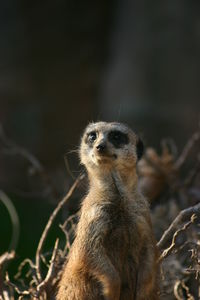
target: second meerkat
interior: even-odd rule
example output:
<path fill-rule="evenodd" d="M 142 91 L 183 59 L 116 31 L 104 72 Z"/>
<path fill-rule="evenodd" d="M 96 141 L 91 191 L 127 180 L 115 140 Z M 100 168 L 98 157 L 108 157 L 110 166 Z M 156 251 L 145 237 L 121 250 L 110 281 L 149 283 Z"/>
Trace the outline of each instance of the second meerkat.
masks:
<path fill-rule="evenodd" d="M 110 123 L 102 122 L 88 124 L 81 141 L 80 154 L 81 163 L 87 168 L 89 180 L 89 191 L 82 204 L 79 223 L 77 227 L 76 236 L 65 264 L 56 300 L 157 300 L 157 252 L 151 222 L 148 204 L 138 189 L 136 166 L 138 160 L 142 154 L 143 148 L 142 143 L 134 132 L 124 124 L 114 122 Z"/>

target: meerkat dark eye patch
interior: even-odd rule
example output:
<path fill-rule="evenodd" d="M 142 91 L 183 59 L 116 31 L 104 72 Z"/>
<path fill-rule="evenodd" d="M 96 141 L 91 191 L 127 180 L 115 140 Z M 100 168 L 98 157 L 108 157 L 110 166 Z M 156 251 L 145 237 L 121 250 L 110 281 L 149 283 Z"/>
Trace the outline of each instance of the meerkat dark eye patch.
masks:
<path fill-rule="evenodd" d="M 86 139 L 86 143 L 93 144 L 93 143 L 96 139 L 97 137 L 97 133 L 95 131 L 91 131 L 93 132 L 88 133 Z"/>
<path fill-rule="evenodd" d="M 110 131 L 108 135 L 108 140 L 113 144 L 115 148 L 119 148 L 129 143 L 129 140 L 128 135 L 120 131 L 116 130 L 114 131 Z"/>

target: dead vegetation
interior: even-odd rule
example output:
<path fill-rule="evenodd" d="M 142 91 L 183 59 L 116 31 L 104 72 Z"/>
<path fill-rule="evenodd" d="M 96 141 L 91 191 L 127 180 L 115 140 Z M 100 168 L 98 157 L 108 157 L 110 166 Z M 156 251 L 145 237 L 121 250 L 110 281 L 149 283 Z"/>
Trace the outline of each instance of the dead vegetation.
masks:
<path fill-rule="evenodd" d="M 161 299 L 200 299 L 200 150 L 200 132 L 198 131 L 192 135 L 180 155 L 177 154 L 177 150 L 175 145 L 170 139 L 166 140 L 161 143 L 161 154 L 158 154 L 155 149 L 147 148 L 144 156 L 138 166 L 138 171 L 140 178 L 140 187 L 151 202 L 152 210 L 152 219 L 158 247 L 160 252 L 161 274 L 161 284 L 160 293 Z M 55 209 L 50 216 L 39 241 L 34 260 L 27 258 L 19 265 L 17 274 L 11 280 L 7 271 L 7 262 L 15 258 L 14 247 L 0 256 L 0 300 L 28 299 L 55 300 L 55 291 L 63 264 L 71 246 L 74 232 L 78 218 L 78 213 L 69 217 L 64 223 L 58 226 L 58 231 L 60 230 L 64 233 L 65 243 L 62 247 L 60 241 L 57 237 L 53 249 L 48 253 L 44 253 L 44 245 L 51 227 L 60 211 L 70 198 L 79 185 L 83 180 L 85 176 L 81 175 L 76 180 L 69 190 L 66 196 L 60 201 Z M 56 198 L 56 192 L 50 177 L 46 174 L 45 169 L 35 157 L 26 150 L 9 140 L 1 127 L 0 136 L 1 144 L 5 154 L 20 155 L 29 161 L 31 168 L 38 172 L 52 194 Z M 1 198 L 5 195 L 9 197 L 2 191 Z"/>

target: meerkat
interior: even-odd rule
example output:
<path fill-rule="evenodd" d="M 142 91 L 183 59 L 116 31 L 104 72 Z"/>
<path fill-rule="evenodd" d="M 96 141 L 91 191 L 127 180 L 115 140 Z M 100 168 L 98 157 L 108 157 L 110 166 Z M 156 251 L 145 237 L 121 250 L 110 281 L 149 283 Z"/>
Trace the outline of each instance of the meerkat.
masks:
<path fill-rule="evenodd" d="M 88 125 L 82 137 L 80 148 L 80 161 L 86 168 L 89 180 L 89 191 L 82 203 L 75 239 L 69 253 L 61 278 L 56 299 L 61 300 L 158 300 L 157 289 L 157 251 L 151 223 L 149 205 L 138 189 L 138 183 L 136 165 L 142 154 L 143 144 L 136 134 L 126 125 L 115 122 L 110 123 L 104 122 L 97 122 Z"/>

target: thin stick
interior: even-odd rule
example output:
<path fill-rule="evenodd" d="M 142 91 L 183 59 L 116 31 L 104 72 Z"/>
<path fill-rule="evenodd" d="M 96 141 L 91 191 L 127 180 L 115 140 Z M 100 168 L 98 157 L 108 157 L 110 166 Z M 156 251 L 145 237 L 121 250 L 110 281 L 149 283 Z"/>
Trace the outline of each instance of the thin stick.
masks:
<path fill-rule="evenodd" d="M 200 141 L 200 132 L 195 132 L 192 136 L 188 142 L 185 146 L 181 154 L 177 160 L 175 164 L 175 167 L 177 170 L 181 168 L 184 163 L 191 152 L 191 151 L 196 143 L 199 141 Z"/>
<path fill-rule="evenodd" d="M 39 160 L 31 153 L 26 149 L 21 146 L 18 145 L 13 141 L 8 138 L 5 133 L 2 125 L 0 123 L 0 139 L 3 143 L 5 147 L 4 152 L 7 154 L 15 155 L 19 155 L 21 156 L 30 163 L 34 170 L 38 172 L 46 185 L 51 188 L 51 192 L 53 197 L 56 198 L 58 197 L 58 193 L 49 175 L 45 170 L 45 169 Z"/>
<path fill-rule="evenodd" d="M 9 286 L 13 288 L 17 293 L 18 294 L 22 296 L 31 295 L 33 294 L 28 290 L 25 290 L 21 291 L 17 286 L 10 281 L 8 273 L 6 273 L 5 283 Z"/>
<path fill-rule="evenodd" d="M 50 264 L 50 266 L 46 275 L 45 279 L 37 286 L 38 296 L 40 296 L 43 290 L 48 286 L 49 282 L 53 279 L 55 275 L 54 272 L 55 266 L 55 262 L 57 257 L 58 249 L 59 239 L 56 239 L 55 245 L 54 248 L 51 259 Z"/>
<path fill-rule="evenodd" d="M 1 190 L 0 191 L 0 199 L 8 211 L 8 213 L 9 213 L 12 225 L 12 234 L 11 241 L 9 247 L 9 251 L 13 250 L 17 250 L 16 249 L 18 243 L 20 231 L 20 224 L 18 215 L 16 210 L 12 202 L 8 196 Z"/>
<path fill-rule="evenodd" d="M 22 271 L 25 265 L 28 264 L 31 270 L 35 272 L 35 266 L 32 261 L 28 258 L 27 258 L 23 260 L 20 264 L 18 268 L 18 272 L 17 273 L 14 277 L 16 279 L 20 278 Z"/>
<path fill-rule="evenodd" d="M 186 221 L 186 220 L 194 214 L 196 214 L 198 217 L 200 214 L 200 203 L 199 203 L 194 206 L 188 208 L 181 211 L 168 228 L 163 234 L 160 240 L 157 244 L 157 245 L 159 249 L 163 249 L 165 245 L 169 240 L 178 226 L 179 225 Z"/>
<path fill-rule="evenodd" d="M 175 246 L 176 245 L 176 241 L 177 237 L 180 233 L 180 232 L 185 231 L 193 222 L 194 224 L 195 219 L 197 218 L 195 214 L 193 214 L 190 219 L 190 221 L 189 221 L 182 226 L 182 228 L 178 229 L 173 235 L 172 241 L 170 246 L 162 252 L 162 253 L 159 258 L 159 262 L 160 261 L 165 258 L 165 257 L 169 255 L 169 254 Z"/>
<path fill-rule="evenodd" d="M 0 269 L 3 267 L 1 266 L 5 264 L 4 263 L 13 259 L 14 259 L 15 255 L 15 252 L 13 251 L 9 252 L 7 252 L 0 256 Z"/>
<path fill-rule="evenodd" d="M 43 232 L 38 245 L 36 253 L 36 273 L 39 281 L 43 281 L 42 280 L 40 269 L 40 258 L 42 251 L 43 246 L 47 237 L 49 230 L 52 224 L 58 213 L 61 209 L 66 203 L 73 193 L 76 188 L 77 188 L 78 184 L 82 181 L 85 176 L 84 174 L 80 176 L 79 176 L 71 187 L 67 194 L 58 204 L 56 208 L 55 208 L 48 221 Z"/>

